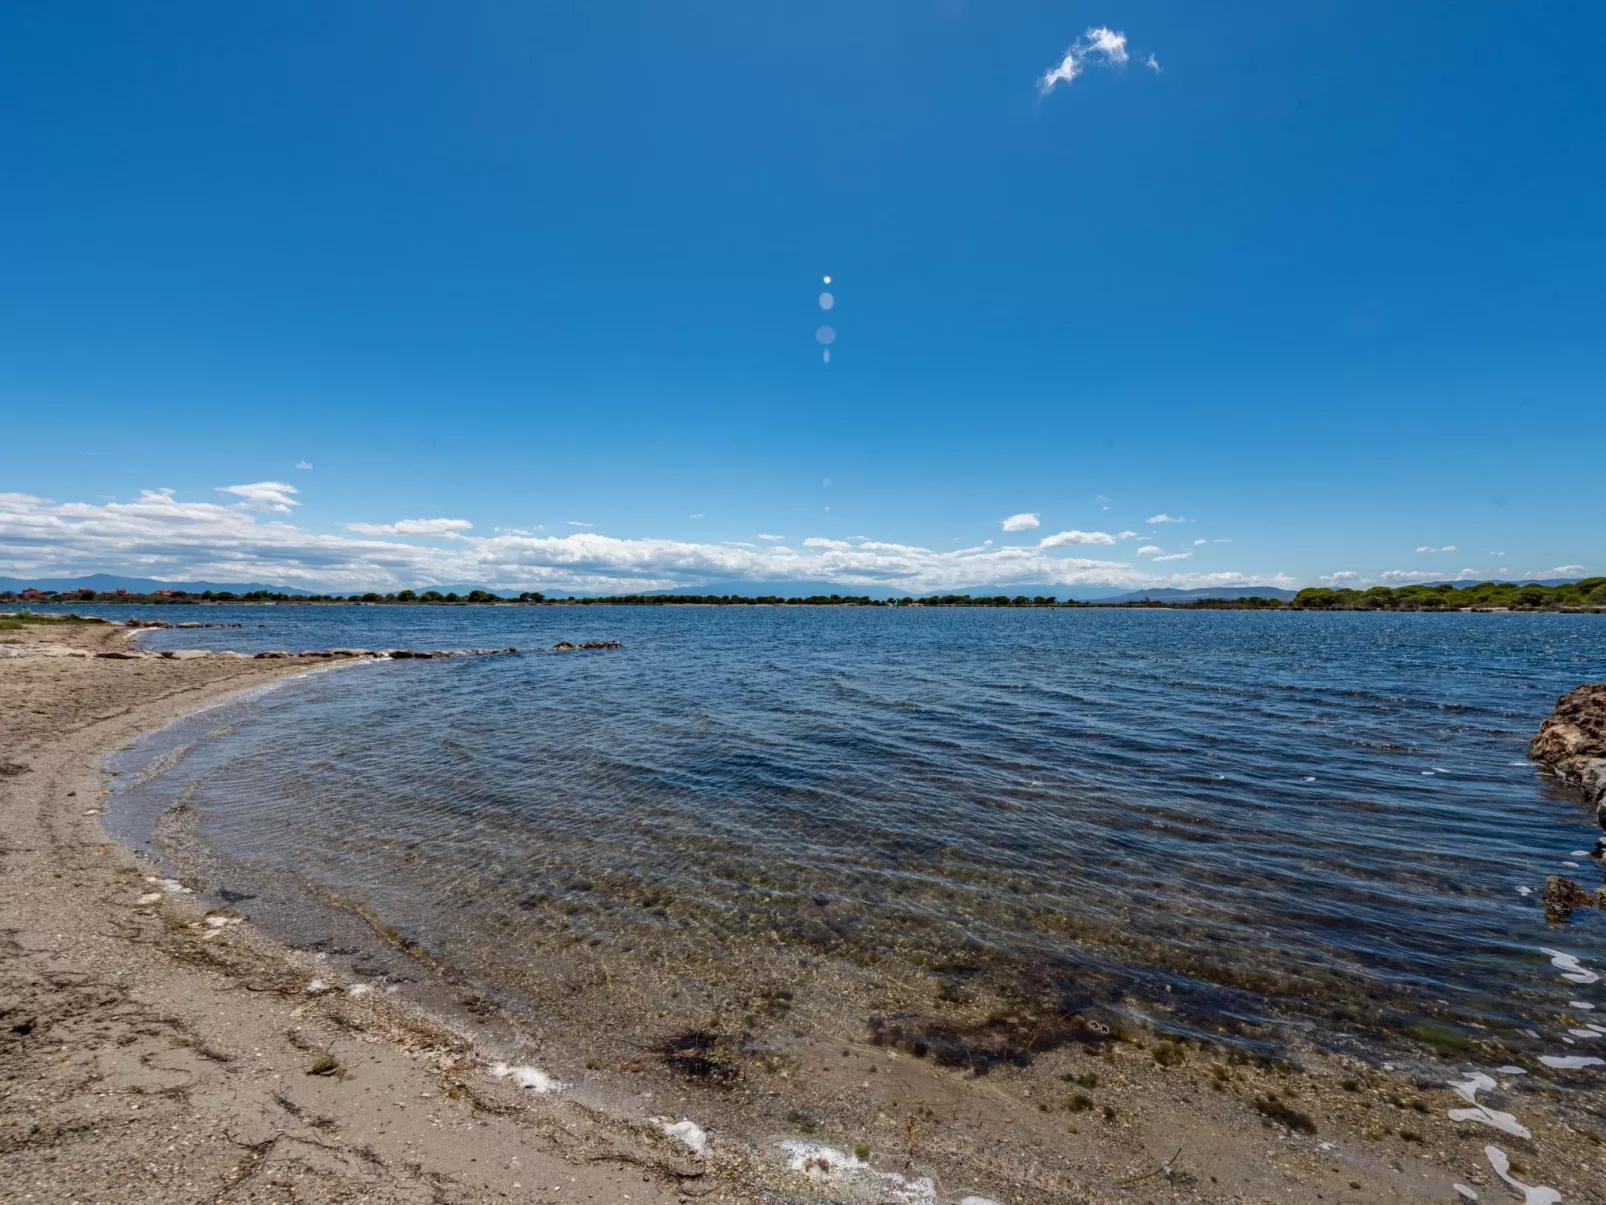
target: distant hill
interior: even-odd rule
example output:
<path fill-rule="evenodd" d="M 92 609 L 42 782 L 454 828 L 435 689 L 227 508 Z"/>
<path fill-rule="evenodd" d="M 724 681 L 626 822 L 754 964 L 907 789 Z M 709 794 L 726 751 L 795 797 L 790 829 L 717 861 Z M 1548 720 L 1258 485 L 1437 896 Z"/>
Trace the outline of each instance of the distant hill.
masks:
<path fill-rule="evenodd" d="M 1229 600 L 1250 597 L 1275 598 L 1285 602 L 1295 598 L 1296 591 L 1265 586 L 1246 586 L 1242 587 L 1215 587 L 1186 590 L 1170 588 L 1157 588 L 1117 595 L 1101 600 L 1110 603 L 1143 602 L 1184 603 L 1204 599 L 1216 599 Z"/>
<path fill-rule="evenodd" d="M 101 573 L 73 578 L 45 578 L 31 579 L 0 577 L 0 590 L 19 591 L 29 587 L 48 592 L 70 591 L 87 588 L 100 592 L 114 592 L 119 589 L 144 594 L 163 589 L 199 593 L 207 590 L 240 594 L 263 590 L 294 595 L 306 595 L 314 592 L 305 589 L 260 583 L 228 584 L 205 582 L 182 582 L 126 577 Z"/>

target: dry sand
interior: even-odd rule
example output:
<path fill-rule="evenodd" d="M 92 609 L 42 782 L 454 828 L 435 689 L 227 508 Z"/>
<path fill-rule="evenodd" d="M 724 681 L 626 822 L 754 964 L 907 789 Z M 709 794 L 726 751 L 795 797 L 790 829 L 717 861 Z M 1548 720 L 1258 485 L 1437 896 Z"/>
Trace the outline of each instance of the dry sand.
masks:
<path fill-rule="evenodd" d="M 544 1095 L 494 1076 L 471 1028 L 376 993 L 307 992 L 323 963 L 266 939 L 251 923 L 161 884 L 158 869 L 107 837 L 98 820 L 105 796 L 104 754 L 206 702 L 320 663 L 213 658 L 110 660 L 93 654 L 129 647 L 126 631 L 105 626 L 33 626 L 1 634 L 0 717 L 0 1201 L 112 1203 L 368 1201 L 819 1202 L 1318 1202 L 1457 1201 L 1456 1181 L 1494 1202 L 1523 1198 L 1496 1179 L 1482 1148 L 1492 1142 L 1511 1154 L 1514 1178 L 1559 1188 L 1564 1202 L 1606 1202 L 1596 1096 L 1556 1093 L 1555 1078 L 1536 1065 L 1478 1097 L 1534 1132 L 1527 1140 L 1446 1115 L 1467 1103 L 1443 1086 L 1465 1066 L 1491 1064 L 1421 1058 L 1397 1072 L 1304 1050 L 1280 1065 L 1231 1058 L 1223 1048 L 1160 1044 L 1152 1034 L 1121 1042 L 1076 1043 L 980 1079 L 869 1043 L 868 1034 L 812 1035 L 740 1094 L 694 1083 L 646 1096 L 624 1070 L 552 1067 L 572 1088 Z M 813 1141 L 849 1149 L 862 1134 L 870 1167 L 833 1155 L 798 1171 L 770 1119 L 795 1098 L 799 1116 L 828 1119 Z M 655 1098 L 710 1129 L 706 1158 L 653 1121 Z M 640 1060 L 621 1042 L 620 1068 Z"/>

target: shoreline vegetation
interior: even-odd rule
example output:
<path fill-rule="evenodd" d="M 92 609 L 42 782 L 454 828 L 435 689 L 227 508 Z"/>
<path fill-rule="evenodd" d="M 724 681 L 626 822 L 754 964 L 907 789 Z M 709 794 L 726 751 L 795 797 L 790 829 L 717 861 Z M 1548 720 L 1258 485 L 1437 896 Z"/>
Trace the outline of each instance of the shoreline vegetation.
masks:
<path fill-rule="evenodd" d="M 36 590 L 0 591 L 0 603 L 181 605 L 230 604 L 592 606 L 810 606 L 1167 609 L 1175 610 L 1352 611 L 1431 612 L 1506 611 L 1595 613 L 1606 611 L 1606 575 L 1558 585 L 1500 582 L 1418 584 L 1399 587 L 1373 586 L 1365 590 L 1309 587 L 1289 599 L 1255 596 L 1174 600 L 1082 601 L 1042 595 L 975 595 L 956 593 L 889 599 L 835 594 L 800 597 L 650 593 L 551 599 L 538 592 L 525 592 L 512 599 L 481 589 L 465 593 L 405 590 L 390 593 L 300 594 L 259 590 L 249 592 L 164 590 L 146 594 L 88 589 L 54 592 Z"/>

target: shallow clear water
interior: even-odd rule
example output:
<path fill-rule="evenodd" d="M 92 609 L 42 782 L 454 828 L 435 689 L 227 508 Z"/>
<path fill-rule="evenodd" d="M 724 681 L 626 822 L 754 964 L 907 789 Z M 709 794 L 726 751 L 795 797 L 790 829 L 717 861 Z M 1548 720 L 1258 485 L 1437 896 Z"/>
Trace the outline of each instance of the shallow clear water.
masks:
<path fill-rule="evenodd" d="M 140 613 L 256 626 L 150 633 L 151 647 L 267 648 L 541 646 L 559 639 L 622 639 L 623 651 L 368 664 L 308 676 L 190 727 L 164 774 L 130 776 L 120 814 L 136 828 L 183 791 L 205 840 L 229 859 L 356 899 L 438 956 L 489 982 L 512 974 L 545 909 L 605 950 L 680 931 L 771 931 L 812 951 L 904 960 L 961 983 L 989 979 L 1012 990 L 1166 999 L 1181 1024 L 1224 1017 L 1403 1026 L 1428 1015 L 1508 1030 L 1532 1026 L 1553 1047 L 1551 1011 L 1592 990 L 1560 981 L 1540 946 L 1606 961 L 1606 926 L 1593 908 L 1548 926 L 1537 901 L 1546 874 L 1568 873 L 1592 890 L 1602 877 L 1583 851 L 1600 835 L 1579 800 L 1551 786 L 1524 759 L 1527 740 L 1563 690 L 1606 676 L 1606 621 L 1594 616 L 1303 614 L 1232 612 L 703 608 L 145 608 Z"/>

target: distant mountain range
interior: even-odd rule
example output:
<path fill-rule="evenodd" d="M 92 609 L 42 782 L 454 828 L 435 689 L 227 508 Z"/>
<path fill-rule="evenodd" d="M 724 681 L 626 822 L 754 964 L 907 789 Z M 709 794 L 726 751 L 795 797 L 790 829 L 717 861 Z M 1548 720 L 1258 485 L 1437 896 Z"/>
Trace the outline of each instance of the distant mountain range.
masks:
<path fill-rule="evenodd" d="M 114 592 L 120 589 L 133 593 L 147 594 L 156 590 L 181 590 L 197 594 L 207 590 L 240 594 L 261 590 L 297 595 L 306 595 L 314 592 L 305 589 L 260 583 L 228 584 L 205 582 L 173 582 L 98 573 L 81 577 L 32 579 L 0 577 L 0 590 L 17 591 L 27 588 L 50 592 L 70 591 L 87 588 L 100 592 Z"/>
<path fill-rule="evenodd" d="M 1111 603 L 1145 602 L 1183 603 L 1206 599 L 1232 600 L 1250 597 L 1272 598 L 1287 601 L 1295 597 L 1296 591 L 1266 586 L 1244 586 L 1240 587 L 1218 587 L 1191 589 L 1157 588 L 1116 595 L 1100 600 Z"/>

